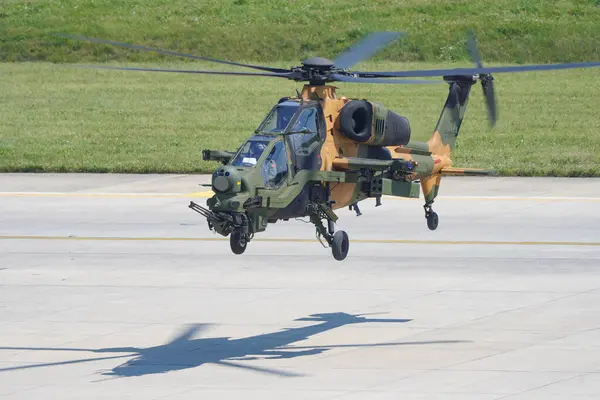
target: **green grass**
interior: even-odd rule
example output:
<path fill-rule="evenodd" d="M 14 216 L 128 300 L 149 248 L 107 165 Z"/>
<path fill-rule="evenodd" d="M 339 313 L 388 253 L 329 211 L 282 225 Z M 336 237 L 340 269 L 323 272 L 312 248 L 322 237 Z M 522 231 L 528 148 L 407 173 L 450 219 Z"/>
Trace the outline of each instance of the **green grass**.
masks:
<path fill-rule="evenodd" d="M 58 62 L 102 61 L 124 59 L 141 62 L 155 61 L 162 57 L 152 53 L 133 53 L 109 47 L 63 40 L 49 35 L 58 32 L 85 35 L 157 46 L 219 58 L 264 61 L 291 60 L 295 63 L 304 57 L 318 55 L 331 58 L 366 33 L 381 30 L 396 30 L 409 32 L 409 37 L 395 44 L 378 56 L 379 60 L 436 62 L 468 59 L 464 44 L 464 31 L 472 28 L 478 36 L 484 60 L 516 63 L 600 60 L 600 0 L 358 0 L 3 0 L 0 5 L 0 61 L 43 60 Z"/>
<path fill-rule="evenodd" d="M 0 111 L 0 171 L 159 172 L 183 173 L 208 172 L 217 164 L 201 161 L 201 149 L 235 149 L 250 135 L 271 107 L 281 97 L 293 94 L 301 85 L 287 80 L 216 77 L 80 69 L 46 63 L 0 63 L 1 88 Z M 488 128 L 483 98 L 479 84 L 474 89 L 453 157 L 455 166 L 493 168 L 506 175 L 600 176 L 600 117 L 598 95 L 600 91 L 600 69 L 587 69 L 537 73 L 499 74 L 495 75 L 499 109 L 499 121 L 494 131 Z M 371 99 L 380 102 L 410 119 L 414 138 L 425 140 L 432 132 L 447 94 L 447 85 L 372 85 L 340 84 L 339 95 Z M 365 64 L 366 69 L 379 70 L 407 68 L 432 68 L 432 64 L 402 64 L 385 62 Z M 465 64 L 447 64 L 455 68 Z M 182 66 L 173 64 L 162 67 Z"/>

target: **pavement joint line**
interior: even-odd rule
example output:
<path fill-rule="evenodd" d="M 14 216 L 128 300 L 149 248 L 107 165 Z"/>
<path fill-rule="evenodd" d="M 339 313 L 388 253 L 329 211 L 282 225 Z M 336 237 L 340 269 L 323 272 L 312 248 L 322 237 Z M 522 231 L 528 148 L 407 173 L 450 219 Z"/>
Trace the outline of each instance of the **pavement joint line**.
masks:
<path fill-rule="evenodd" d="M 215 192 L 209 191 L 205 191 L 186 193 L 157 193 L 153 192 L 141 193 L 96 192 L 37 192 L 16 191 L 12 192 L 0 192 L 0 197 L 57 197 L 90 198 L 208 198 L 213 196 Z M 437 196 L 437 200 L 466 201 L 530 201 L 555 202 L 600 202 L 600 197 L 587 197 L 583 196 L 579 197 L 557 196 L 471 196 L 467 195 L 443 196 Z M 382 198 L 388 200 L 413 201 L 423 201 L 419 198 L 408 198 L 384 195 Z"/>
<path fill-rule="evenodd" d="M 357 243 L 388 244 L 419 244 L 442 245 L 515 245 L 548 246 L 583 246 L 600 247 L 600 242 L 564 241 L 496 241 L 474 240 L 452 240 L 386 239 L 353 239 L 352 242 Z M 0 240 L 57 240 L 80 241 L 205 241 L 209 242 L 214 241 L 227 241 L 230 239 L 215 237 L 137 237 L 95 236 L 71 236 L 49 235 L 0 235 Z M 317 239 L 299 238 L 256 238 L 252 241 L 261 242 L 285 242 L 308 243 L 318 242 Z"/>

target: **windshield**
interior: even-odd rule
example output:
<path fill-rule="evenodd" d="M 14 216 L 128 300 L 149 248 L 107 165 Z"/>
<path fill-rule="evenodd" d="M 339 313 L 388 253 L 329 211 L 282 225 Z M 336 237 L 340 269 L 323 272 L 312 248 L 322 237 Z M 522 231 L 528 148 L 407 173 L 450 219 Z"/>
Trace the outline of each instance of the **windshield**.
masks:
<path fill-rule="evenodd" d="M 275 138 L 274 136 L 263 136 L 257 135 L 249 138 L 247 142 L 241 147 L 236 156 L 231 162 L 231 165 L 243 167 L 254 167 L 271 140 Z"/>
<path fill-rule="evenodd" d="M 256 132 L 271 133 L 280 133 L 284 132 L 293 116 L 300 106 L 300 103 L 291 101 L 284 101 L 273 108 L 271 112 L 267 116 L 260 125 Z"/>

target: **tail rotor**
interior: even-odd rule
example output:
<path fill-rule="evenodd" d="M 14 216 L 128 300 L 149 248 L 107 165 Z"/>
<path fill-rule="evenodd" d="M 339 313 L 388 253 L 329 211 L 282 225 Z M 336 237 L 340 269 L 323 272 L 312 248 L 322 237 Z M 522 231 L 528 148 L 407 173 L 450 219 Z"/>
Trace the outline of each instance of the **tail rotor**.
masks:
<path fill-rule="evenodd" d="M 486 102 L 488 113 L 488 118 L 490 122 L 490 126 L 494 128 L 497 118 L 497 111 L 495 93 L 493 81 L 494 79 L 491 73 L 485 73 L 483 74 L 479 74 L 479 78 L 482 86 L 483 92 Z M 484 68 L 480 58 L 476 43 L 476 40 L 472 31 L 469 30 L 467 40 L 467 48 L 473 61 L 476 65 L 477 68 Z"/>

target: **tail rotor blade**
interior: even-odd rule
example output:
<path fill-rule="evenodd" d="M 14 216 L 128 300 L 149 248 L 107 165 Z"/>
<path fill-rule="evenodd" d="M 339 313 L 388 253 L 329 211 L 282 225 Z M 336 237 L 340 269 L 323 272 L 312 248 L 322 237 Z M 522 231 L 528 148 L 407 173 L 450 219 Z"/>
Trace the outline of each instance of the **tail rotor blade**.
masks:
<path fill-rule="evenodd" d="M 497 111 L 493 78 L 491 75 L 489 75 L 482 78 L 482 82 L 483 93 L 485 97 L 487 105 L 489 119 L 491 127 L 495 126 L 497 118 Z"/>
<path fill-rule="evenodd" d="M 495 126 L 497 118 L 497 111 L 494 87 L 494 79 L 491 74 L 481 74 L 480 77 L 483 93 L 486 103 L 488 113 L 488 117 L 491 127 Z M 472 31 L 467 31 L 467 39 L 466 43 L 467 49 L 471 57 L 477 68 L 483 68 L 483 66 L 477 46 L 475 37 Z"/>
<path fill-rule="evenodd" d="M 468 31 L 467 34 L 468 35 L 467 40 L 467 48 L 470 54 L 472 59 L 478 68 L 483 68 L 477 47 L 476 42 L 476 40 L 472 31 Z"/>

